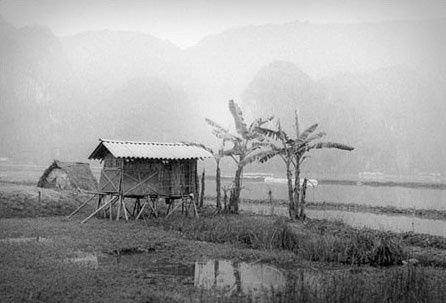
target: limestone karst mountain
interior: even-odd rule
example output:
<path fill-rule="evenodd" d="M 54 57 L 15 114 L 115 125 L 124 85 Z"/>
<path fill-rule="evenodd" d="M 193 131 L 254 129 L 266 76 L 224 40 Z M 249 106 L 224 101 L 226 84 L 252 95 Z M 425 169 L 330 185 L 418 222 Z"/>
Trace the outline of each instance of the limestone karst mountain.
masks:
<path fill-rule="evenodd" d="M 375 170 L 398 174 L 446 171 L 441 159 L 445 158 L 442 137 L 445 126 L 442 117 L 446 110 L 443 101 L 446 95 L 446 49 L 445 20 L 384 22 L 380 23 L 328 25 L 297 22 L 279 25 L 250 26 L 232 29 L 206 38 L 193 47 L 181 50 L 170 42 L 142 33 L 103 31 L 82 33 L 68 37 L 58 37 L 42 26 L 16 28 L 0 19 L 0 154 L 18 161 L 44 162 L 62 155 L 69 161 L 85 158 L 91 143 L 104 136 L 117 136 L 123 139 L 198 140 L 211 145 L 215 142 L 203 122 L 204 115 L 230 126 L 227 99 L 237 99 L 250 116 L 274 113 L 290 126 L 288 119 L 294 108 L 299 108 L 304 126 L 317 120 L 333 140 L 346 142 L 356 147 L 356 151 L 347 156 L 334 153 L 321 154 L 311 165 L 317 171 L 337 171 L 341 173 L 354 173 L 366 170 Z"/>

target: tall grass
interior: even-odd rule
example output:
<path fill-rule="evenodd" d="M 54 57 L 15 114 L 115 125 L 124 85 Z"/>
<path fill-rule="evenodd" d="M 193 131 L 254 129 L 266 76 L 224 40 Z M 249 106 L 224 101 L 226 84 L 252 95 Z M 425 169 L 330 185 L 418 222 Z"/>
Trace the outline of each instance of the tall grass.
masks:
<path fill-rule="evenodd" d="M 253 249 L 275 249 L 292 251 L 297 255 L 312 261 L 336 262 L 350 264 L 361 265 L 388 266 L 402 263 L 406 256 L 399 243 L 387 236 L 365 229 L 360 229 L 348 236 L 339 236 L 327 234 L 318 234 L 310 232 L 302 232 L 294 231 L 290 225 L 283 218 L 279 218 L 275 222 L 257 217 L 217 216 L 215 217 L 202 217 L 195 219 L 180 217 L 172 217 L 167 220 L 163 219 L 152 221 L 169 230 L 176 230 L 181 232 L 189 238 L 209 242 L 234 244 Z"/>

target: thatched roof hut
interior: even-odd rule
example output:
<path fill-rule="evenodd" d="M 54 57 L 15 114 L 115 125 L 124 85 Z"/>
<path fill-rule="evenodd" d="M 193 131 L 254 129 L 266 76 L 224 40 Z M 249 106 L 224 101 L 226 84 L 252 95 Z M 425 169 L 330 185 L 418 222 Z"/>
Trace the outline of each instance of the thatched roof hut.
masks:
<path fill-rule="evenodd" d="M 49 188 L 65 190 L 74 189 L 78 190 L 97 191 L 97 182 L 92 172 L 88 163 L 72 162 L 64 162 L 55 160 L 44 172 L 38 182 L 37 187 Z"/>

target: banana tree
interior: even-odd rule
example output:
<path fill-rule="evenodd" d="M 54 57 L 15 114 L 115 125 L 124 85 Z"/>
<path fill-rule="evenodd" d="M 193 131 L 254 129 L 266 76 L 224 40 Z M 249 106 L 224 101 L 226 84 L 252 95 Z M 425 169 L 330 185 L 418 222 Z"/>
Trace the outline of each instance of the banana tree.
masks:
<path fill-rule="evenodd" d="M 220 163 L 225 154 L 224 147 L 225 149 L 225 142 L 227 141 L 226 137 L 223 137 L 222 142 L 218 150 L 214 151 L 213 149 L 202 144 L 191 142 L 184 142 L 185 144 L 199 147 L 209 152 L 213 157 L 216 162 L 216 207 L 218 212 L 220 212 L 222 208 L 221 199 L 221 176 Z M 218 124 L 208 119 L 205 120 L 209 123 L 209 124 L 214 126 Z"/>
<path fill-rule="evenodd" d="M 229 212 L 238 213 L 240 195 L 241 187 L 242 189 L 241 179 L 244 167 L 248 164 L 245 160 L 252 155 L 252 153 L 263 146 L 267 145 L 264 135 L 258 131 L 262 125 L 272 120 L 273 116 L 266 118 L 259 118 L 253 121 L 248 127 L 244 120 L 243 114 L 237 103 L 232 100 L 228 102 L 230 112 L 233 118 L 237 135 L 232 135 L 230 139 L 233 145 L 232 149 L 226 151 L 226 155 L 230 156 L 235 162 L 237 166 L 233 182 L 229 204 Z"/>
<path fill-rule="evenodd" d="M 300 203 L 300 195 L 301 191 L 300 186 L 300 169 L 304 161 L 309 158 L 308 153 L 315 149 L 321 149 L 332 148 L 349 151 L 351 151 L 355 148 L 343 144 L 331 142 L 316 142 L 327 134 L 324 132 L 315 133 L 319 124 L 313 124 L 302 132 L 300 130 L 297 112 L 295 112 L 295 133 L 296 137 L 293 139 L 282 129 L 279 120 L 277 122 L 277 129 L 272 129 L 259 126 L 256 131 L 269 138 L 269 144 L 268 148 L 254 154 L 244 160 L 247 164 L 256 161 L 263 163 L 274 157 L 278 156 L 285 162 L 288 189 L 289 207 L 289 214 L 291 219 L 305 218 L 305 214 L 304 203 Z M 293 174 L 292 168 L 294 168 L 294 187 L 292 178 Z"/>

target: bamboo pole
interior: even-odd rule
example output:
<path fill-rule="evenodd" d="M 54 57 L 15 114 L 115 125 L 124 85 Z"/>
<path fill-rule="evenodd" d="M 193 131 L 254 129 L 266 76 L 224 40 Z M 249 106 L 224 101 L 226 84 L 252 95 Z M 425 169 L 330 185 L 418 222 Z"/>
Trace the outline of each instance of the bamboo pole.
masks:
<path fill-rule="evenodd" d="M 151 208 L 151 209 L 153 213 L 156 218 L 158 217 L 158 215 L 152 204 L 148 203 L 150 208 Z"/>
<path fill-rule="evenodd" d="M 125 220 L 128 221 L 128 216 L 127 209 L 125 203 L 125 198 L 121 200 L 122 204 L 122 207 L 124 212 Z"/>
<path fill-rule="evenodd" d="M 78 212 L 85 206 L 86 206 L 88 202 L 92 200 L 95 196 L 94 194 L 93 196 L 88 199 L 74 211 L 67 217 L 69 219 L 70 218 Z"/>
<path fill-rule="evenodd" d="M 110 204 L 109 209 L 109 216 L 110 222 L 113 218 L 112 217 L 112 204 Z"/>
<path fill-rule="evenodd" d="M 191 199 L 192 203 L 193 203 L 195 216 L 198 218 L 199 216 L 196 204 L 194 199 Z"/>
<path fill-rule="evenodd" d="M 200 208 L 203 207 L 204 202 L 205 188 L 205 170 L 204 168 L 202 173 L 201 180 L 201 192 L 200 196 L 199 205 Z"/>
<path fill-rule="evenodd" d="M 115 200 L 119 197 L 114 197 L 98 209 L 91 214 L 85 219 L 82 222 L 81 220 L 81 224 L 86 222 L 87 221 L 97 213 L 104 208 L 110 204 L 110 203 L 115 202 Z"/>
<path fill-rule="evenodd" d="M 171 210 L 166 216 L 165 218 L 167 219 L 181 204 L 177 204 L 179 205 L 174 206 Z M 174 203 L 173 201 L 172 204 Z"/>
<path fill-rule="evenodd" d="M 117 213 L 116 221 L 119 221 L 120 217 L 120 211 L 122 204 L 122 197 L 123 196 L 119 195 L 119 200 L 118 204 Z"/>
<path fill-rule="evenodd" d="M 144 199 L 144 203 L 141 208 L 136 218 L 134 219 L 137 220 L 138 220 L 141 215 L 142 214 L 147 203 L 146 199 L 145 201 Z"/>

